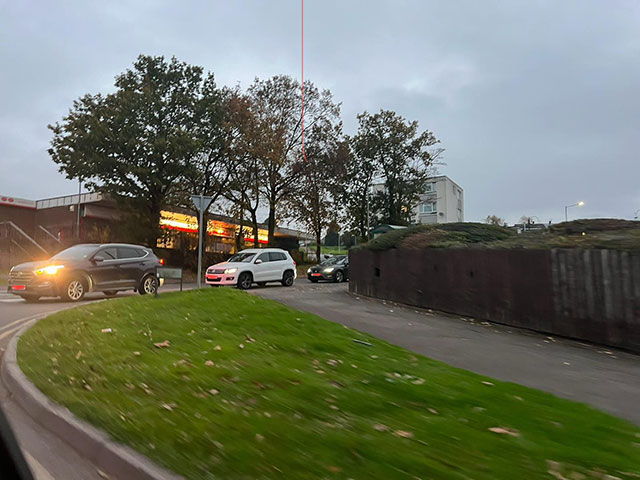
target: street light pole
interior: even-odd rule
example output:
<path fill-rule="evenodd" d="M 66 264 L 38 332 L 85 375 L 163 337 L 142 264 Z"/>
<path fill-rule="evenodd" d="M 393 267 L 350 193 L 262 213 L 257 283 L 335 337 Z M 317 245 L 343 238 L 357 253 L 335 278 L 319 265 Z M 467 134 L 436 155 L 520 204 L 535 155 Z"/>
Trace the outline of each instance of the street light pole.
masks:
<path fill-rule="evenodd" d="M 78 201 L 77 203 L 76 210 L 77 208 L 76 217 L 76 234 L 78 239 L 80 239 L 80 219 L 81 197 L 82 179 L 83 178 L 79 177 Z"/>
<path fill-rule="evenodd" d="M 576 206 L 580 207 L 584 205 L 584 201 L 580 201 L 576 203 L 571 205 L 565 206 L 565 221 L 568 221 L 568 208 Z"/>
<path fill-rule="evenodd" d="M 199 210 L 199 227 L 198 256 L 197 279 L 197 288 L 200 289 L 201 287 L 201 281 L 202 259 L 202 251 L 203 247 L 202 243 L 203 233 L 203 218 L 204 208 L 202 208 L 203 202 L 204 202 L 202 193 L 200 195 L 200 203 L 201 207 Z"/>

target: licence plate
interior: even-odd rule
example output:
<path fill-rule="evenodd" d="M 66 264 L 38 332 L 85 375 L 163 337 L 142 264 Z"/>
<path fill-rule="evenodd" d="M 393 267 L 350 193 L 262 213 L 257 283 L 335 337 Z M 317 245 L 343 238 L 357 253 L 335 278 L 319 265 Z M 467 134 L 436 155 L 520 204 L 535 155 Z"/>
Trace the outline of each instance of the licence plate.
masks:
<path fill-rule="evenodd" d="M 11 288 L 13 289 L 11 290 L 22 291 L 26 289 L 26 286 L 24 285 L 13 285 Z"/>

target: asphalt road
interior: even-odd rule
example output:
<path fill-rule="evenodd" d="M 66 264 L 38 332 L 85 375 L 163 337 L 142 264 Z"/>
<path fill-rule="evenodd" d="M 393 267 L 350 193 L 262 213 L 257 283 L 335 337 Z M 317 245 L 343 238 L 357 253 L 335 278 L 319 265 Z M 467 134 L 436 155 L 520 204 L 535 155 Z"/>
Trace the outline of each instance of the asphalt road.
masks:
<path fill-rule="evenodd" d="M 276 286 L 252 289 L 252 293 L 279 301 L 295 308 L 316 314 L 324 318 L 370 334 L 413 351 L 458 367 L 503 380 L 521 384 L 549 392 L 561 397 L 586 403 L 640 425 L 640 356 L 605 347 L 586 344 L 495 324 L 398 306 L 390 303 L 349 294 L 347 284 L 310 283 L 305 279 L 298 279 L 294 288 L 284 288 Z"/>

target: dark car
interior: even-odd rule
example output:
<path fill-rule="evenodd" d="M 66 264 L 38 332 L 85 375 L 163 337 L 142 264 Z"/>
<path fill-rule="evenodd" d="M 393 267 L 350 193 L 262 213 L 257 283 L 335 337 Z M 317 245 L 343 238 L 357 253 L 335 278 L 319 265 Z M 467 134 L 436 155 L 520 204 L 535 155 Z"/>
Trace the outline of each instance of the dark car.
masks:
<path fill-rule="evenodd" d="M 59 297 L 68 301 L 80 301 L 86 292 L 100 291 L 110 297 L 123 290 L 133 290 L 143 294 L 152 294 L 156 292 L 159 282 L 156 270 L 163 264 L 150 249 L 138 245 L 120 244 L 79 244 L 62 251 L 46 261 L 24 263 L 13 267 L 9 273 L 8 292 L 18 295 L 28 301 L 36 301 L 41 297 Z"/>
<path fill-rule="evenodd" d="M 312 267 L 307 270 L 307 276 L 310 281 L 315 283 L 321 280 L 325 280 L 335 282 L 342 282 L 348 279 L 349 271 L 349 260 L 347 255 L 339 255 L 330 258 L 317 265 Z"/>

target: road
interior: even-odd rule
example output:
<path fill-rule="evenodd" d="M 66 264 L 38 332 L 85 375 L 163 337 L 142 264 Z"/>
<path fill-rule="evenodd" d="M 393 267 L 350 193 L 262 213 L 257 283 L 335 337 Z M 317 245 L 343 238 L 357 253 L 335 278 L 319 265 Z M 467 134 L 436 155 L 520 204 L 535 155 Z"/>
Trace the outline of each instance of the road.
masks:
<path fill-rule="evenodd" d="M 114 477 L 106 477 L 89 461 L 80 456 L 76 451 L 54 434 L 40 426 L 14 402 L 1 381 L 0 384 L 0 404 L 11 424 L 33 473 L 37 480 L 102 480 Z M 45 299 L 35 303 L 28 303 L 10 294 L 0 293 L 0 351 L 4 352 L 11 337 L 27 322 L 35 317 L 72 307 L 78 306 L 53 299 Z M 101 292 L 87 295 L 79 305 L 106 299 Z M 121 292 L 118 297 L 137 295 L 132 292 Z M 161 290 L 176 290 L 176 285 L 164 286 Z M 191 284 L 184 288 L 193 288 Z"/>
<path fill-rule="evenodd" d="M 276 286 L 252 289 L 252 293 L 279 301 L 295 308 L 316 314 L 324 318 L 370 334 L 413 351 L 458 367 L 502 380 L 521 384 L 549 392 L 561 397 L 586 403 L 640 425 L 640 356 L 627 353 L 606 347 L 590 345 L 499 325 L 434 312 L 422 311 L 350 294 L 346 284 L 311 284 L 305 279 L 298 279 L 294 288 L 284 288 Z"/>

